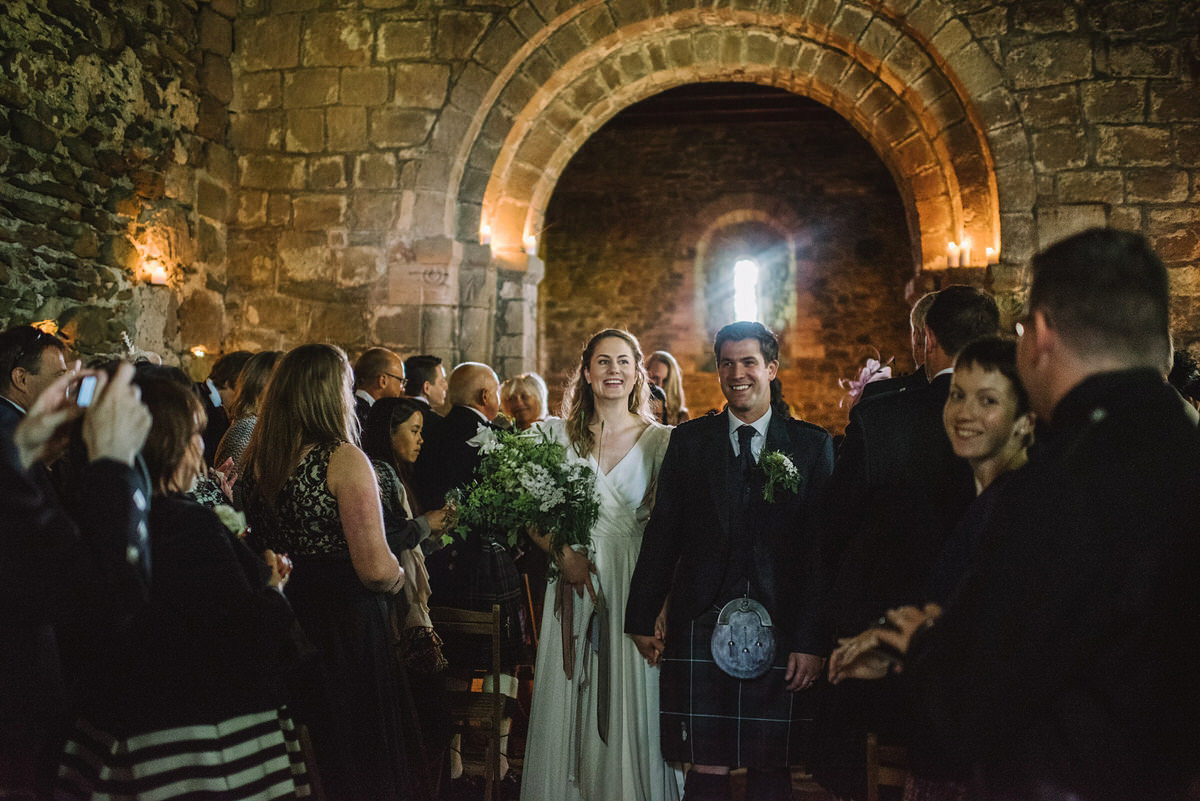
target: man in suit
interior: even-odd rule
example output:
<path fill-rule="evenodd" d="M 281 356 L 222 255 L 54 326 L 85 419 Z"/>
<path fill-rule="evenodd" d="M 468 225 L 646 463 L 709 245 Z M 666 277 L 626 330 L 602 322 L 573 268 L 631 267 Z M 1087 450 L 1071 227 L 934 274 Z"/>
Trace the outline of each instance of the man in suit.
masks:
<path fill-rule="evenodd" d="M 405 382 L 404 363 L 397 354 L 387 348 L 376 347 L 367 349 L 354 364 L 355 390 L 355 411 L 361 427 L 365 427 L 366 420 L 372 406 L 376 400 L 387 397 L 401 397 L 404 393 Z"/>
<path fill-rule="evenodd" d="M 12 433 L 26 412 L 48 387 L 69 371 L 65 360 L 66 346 L 59 338 L 28 325 L 12 327 L 0 335 L 0 430 L 7 434 L 10 443 Z"/>
<path fill-rule="evenodd" d="M 406 379 L 405 394 L 422 402 L 437 414 L 445 413 L 448 388 L 448 379 L 441 357 L 425 354 L 410 356 L 404 363 Z M 430 423 L 427 418 L 426 425 Z"/>
<path fill-rule="evenodd" d="M 912 354 L 916 367 L 912 373 L 868 383 L 863 388 L 858 402 L 889 392 L 900 391 L 923 387 L 929 382 L 923 367 L 925 358 L 925 321 L 928 310 L 936 296 L 936 292 L 930 292 L 919 298 L 910 311 L 910 331 Z"/>
<path fill-rule="evenodd" d="M 823 584 L 827 587 L 825 613 L 831 635 L 838 637 L 854 636 L 890 607 L 921 601 L 925 582 L 946 538 L 976 495 L 970 467 L 955 455 L 941 420 L 956 355 L 971 340 L 998 333 L 999 315 L 995 301 L 984 291 L 956 284 L 939 291 L 927 311 L 924 333 L 924 369 L 930 382 L 926 386 L 882 395 L 853 408 L 826 499 L 821 522 Z M 830 689 L 818 717 L 814 775 L 822 785 L 840 795 L 860 797 L 864 791 L 865 734 L 872 729 L 884 740 L 896 740 L 895 693 L 885 684 L 846 683 Z"/>
<path fill-rule="evenodd" d="M 656 501 L 632 580 L 624 627 L 650 664 L 660 664 L 662 753 L 667 760 L 692 763 L 684 790 L 687 801 L 730 798 L 729 768 L 749 766 L 747 797 L 768 801 L 791 798 L 789 769 L 804 738 L 801 709 L 806 704 L 793 693 L 809 689 L 821 670 L 824 645 L 814 627 L 817 599 L 807 575 L 816 549 L 807 529 L 810 510 L 832 468 L 832 441 L 824 429 L 792 419 L 771 404 L 771 383 L 778 369 L 778 342 L 759 322 L 726 325 L 717 335 L 714 347 L 721 388 L 727 402 L 727 411 L 683 423 L 673 431 L 659 476 Z M 764 675 L 750 679 L 737 679 L 718 668 L 709 645 L 722 605 L 747 597 L 763 605 L 770 616 L 777 642 L 774 661 Z M 764 470 L 759 464 L 765 454 L 786 456 L 796 470 L 794 485 L 774 487 L 773 502 L 767 502 Z M 669 595 L 665 638 L 657 621 Z"/>
<path fill-rule="evenodd" d="M 987 545 L 946 611 L 908 607 L 887 613 L 896 630 L 880 634 L 906 656 L 900 681 L 910 693 L 910 748 L 934 769 L 974 781 L 969 797 L 984 799 L 1084 799 L 1088 801 L 1194 798 L 1200 777 L 1200 701 L 1195 668 L 1196 643 L 1200 641 L 1200 537 L 1200 435 L 1160 373 L 1168 348 L 1169 292 L 1167 271 L 1141 235 L 1107 229 L 1092 229 L 1062 241 L 1033 258 L 1031 287 L 1018 345 L 1017 367 L 1035 413 L 1048 424 L 1038 449 L 1005 487 L 981 539 Z"/>

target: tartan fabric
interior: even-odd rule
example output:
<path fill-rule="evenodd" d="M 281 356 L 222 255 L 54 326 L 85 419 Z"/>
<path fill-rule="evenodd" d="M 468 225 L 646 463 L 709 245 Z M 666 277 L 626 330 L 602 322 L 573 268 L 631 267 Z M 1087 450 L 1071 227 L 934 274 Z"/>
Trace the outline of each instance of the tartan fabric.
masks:
<path fill-rule="evenodd" d="M 781 642 L 773 668 L 755 680 L 739 680 L 726 675 L 711 659 L 710 642 L 718 612 L 715 608 L 685 626 L 669 627 L 660 680 L 661 743 L 664 759 L 695 764 L 734 767 L 779 768 L 802 762 L 809 742 L 815 702 L 812 690 L 791 693 L 785 689 L 785 675 L 788 656 L 786 643 Z"/>
<path fill-rule="evenodd" d="M 526 632 L 528 625 L 523 596 L 523 581 L 508 550 L 498 542 L 483 540 L 478 543 L 479 549 L 466 558 L 458 560 L 456 567 L 463 575 L 458 582 L 436 583 L 431 569 L 432 605 L 445 605 L 480 611 L 490 612 L 493 604 L 500 605 L 502 626 L 501 655 L 502 668 L 511 668 L 529 661 Z M 452 665 L 460 666 L 472 665 L 480 670 L 490 667 L 490 655 L 475 650 L 463 651 L 454 643 L 445 643 L 443 649 L 446 657 Z"/>

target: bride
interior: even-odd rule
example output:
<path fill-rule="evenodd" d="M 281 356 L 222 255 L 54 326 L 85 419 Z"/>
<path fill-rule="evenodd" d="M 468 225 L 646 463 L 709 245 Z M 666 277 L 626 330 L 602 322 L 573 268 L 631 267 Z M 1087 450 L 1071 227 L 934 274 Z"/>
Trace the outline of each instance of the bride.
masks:
<path fill-rule="evenodd" d="M 565 420 L 553 419 L 536 425 L 567 447 L 567 458 L 585 461 L 595 472 L 601 514 L 592 530 L 590 554 L 564 548 L 552 555 L 560 572 L 556 587 L 546 595 L 522 781 L 521 801 L 672 801 L 678 798 L 677 778 L 661 756 L 659 734 L 659 677 L 622 633 L 628 590 L 652 504 L 655 483 L 671 430 L 654 421 L 648 410 L 649 393 L 640 345 L 631 333 L 609 328 L 594 335 L 583 350 L 580 366 L 564 399 Z M 549 551 L 548 536 L 537 544 Z"/>

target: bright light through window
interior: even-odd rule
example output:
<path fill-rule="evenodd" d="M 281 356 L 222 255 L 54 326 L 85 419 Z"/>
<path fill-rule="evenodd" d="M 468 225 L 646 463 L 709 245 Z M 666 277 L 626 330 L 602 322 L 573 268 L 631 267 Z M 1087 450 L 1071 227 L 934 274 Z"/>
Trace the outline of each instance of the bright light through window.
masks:
<path fill-rule="evenodd" d="M 735 319 L 739 321 L 758 321 L 757 292 L 759 265 L 752 259 L 739 259 L 734 266 L 734 305 Z"/>

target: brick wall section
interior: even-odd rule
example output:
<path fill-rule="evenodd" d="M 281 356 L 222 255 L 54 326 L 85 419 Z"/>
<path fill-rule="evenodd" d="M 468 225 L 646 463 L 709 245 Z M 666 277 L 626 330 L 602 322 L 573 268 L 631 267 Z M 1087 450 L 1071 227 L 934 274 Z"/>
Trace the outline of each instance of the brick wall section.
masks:
<path fill-rule="evenodd" d="M 589 335 L 607 326 L 626 327 L 638 336 L 645 350 L 669 349 L 681 363 L 689 405 L 699 413 L 722 405 L 710 348 L 714 330 L 733 319 L 731 301 L 709 319 L 703 301 L 717 278 L 728 280 L 734 257 L 749 254 L 787 269 L 786 245 L 777 228 L 792 228 L 794 273 L 762 298 L 763 319 L 781 334 L 784 395 L 805 418 L 839 431 L 847 420 L 837 379 L 856 374 L 871 346 L 906 370 L 912 367 L 904 290 L 913 269 L 903 208 L 890 174 L 866 142 L 832 111 L 810 121 L 730 127 L 607 127 L 585 143 L 563 174 L 547 212 L 544 255 L 542 364 L 556 399 Z M 693 222 L 713 203 L 722 212 L 697 270 Z M 763 254 L 741 250 L 739 242 L 765 244 Z M 749 198 L 746 214 L 737 214 L 738 198 Z M 779 309 L 774 300 L 781 295 L 792 308 Z"/>
<path fill-rule="evenodd" d="M 139 346 L 160 351 L 168 361 L 187 361 L 186 349 L 199 345 L 218 351 L 224 335 L 225 247 L 228 210 L 234 196 L 235 160 L 225 144 L 226 105 L 233 95 L 231 67 L 233 0 L 154 0 L 136 4 L 73 0 L 53 4 L 54 15 L 30 0 L 8 0 L 0 27 L 0 326 L 54 318 L 83 355 L 114 351 L 127 331 Z M 146 255 L 156 255 L 169 273 L 168 286 L 150 286 L 141 268 Z"/>

